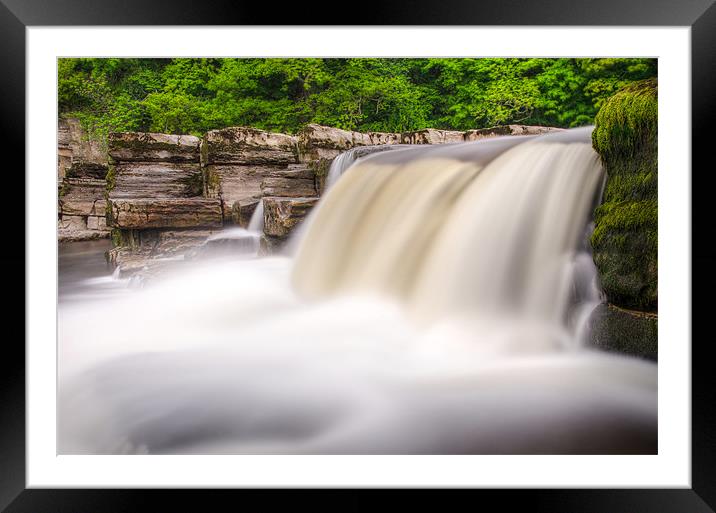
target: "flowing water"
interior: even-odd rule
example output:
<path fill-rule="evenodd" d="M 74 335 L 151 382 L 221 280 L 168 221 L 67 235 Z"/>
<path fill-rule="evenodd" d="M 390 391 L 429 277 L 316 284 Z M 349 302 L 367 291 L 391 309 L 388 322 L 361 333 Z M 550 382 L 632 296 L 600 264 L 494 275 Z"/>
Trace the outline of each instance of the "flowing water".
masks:
<path fill-rule="evenodd" d="M 538 137 L 511 137 L 438 147 L 397 147 L 367 155 L 338 157 L 328 190 L 292 242 L 294 256 L 254 258 L 241 251 L 210 261 L 197 260 L 139 290 L 98 297 L 92 294 L 94 283 L 84 282 L 86 299 L 60 300 L 59 331 L 60 375 L 59 442 L 62 453 L 256 453 L 361 454 L 656 453 L 656 365 L 585 348 L 586 319 L 601 297 L 588 245 L 591 212 L 601 196 L 604 174 L 586 128 Z"/>

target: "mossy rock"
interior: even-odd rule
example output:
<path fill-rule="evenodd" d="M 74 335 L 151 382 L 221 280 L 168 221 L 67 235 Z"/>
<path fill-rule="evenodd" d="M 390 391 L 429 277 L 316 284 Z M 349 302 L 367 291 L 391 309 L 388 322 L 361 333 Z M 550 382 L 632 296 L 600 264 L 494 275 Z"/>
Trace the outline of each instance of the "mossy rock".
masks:
<path fill-rule="evenodd" d="M 598 268 L 603 288 L 610 303 L 623 307 L 656 312 L 658 301 L 657 288 L 658 263 L 657 150 L 657 125 L 658 121 L 657 100 L 658 88 L 656 78 L 635 83 L 617 93 L 603 105 L 596 117 L 592 139 L 594 147 L 601 157 L 607 176 L 602 205 L 595 210 L 595 229 L 591 238 L 595 263 Z"/>

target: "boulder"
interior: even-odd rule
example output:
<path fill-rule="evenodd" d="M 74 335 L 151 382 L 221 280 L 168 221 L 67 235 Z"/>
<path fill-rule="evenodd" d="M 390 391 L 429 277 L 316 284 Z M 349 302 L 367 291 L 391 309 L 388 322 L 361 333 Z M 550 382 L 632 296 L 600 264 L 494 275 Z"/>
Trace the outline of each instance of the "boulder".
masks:
<path fill-rule="evenodd" d="M 201 151 L 203 165 L 217 164 L 264 165 L 298 163 L 297 138 L 286 134 L 268 132 L 257 129 L 245 127 L 231 127 L 226 129 L 208 131 L 203 141 Z"/>
<path fill-rule="evenodd" d="M 199 163 L 199 138 L 191 135 L 179 135 L 139 132 L 124 132 L 122 133 L 110 133 L 108 138 L 109 156 L 116 162 L 194 162 Z"/>
<path fill-rule="evenodd" d="M 591 345 L 610 352 L 617 352 L 651 360 L 656 361 L 658 353 L 658 319 L 656 315 L 647 313 L 622 309 L 613 305 L 599 304 L 592 313 L 589 320 L 589 340 Z"/>
<path fill-rule="evenodd" d="M 601 157 L 607 176 L 601 205 L 595 210 L 595 227 L 591 238 L 594 260 L 599 272 L 600 281 L 610 303 L 625 308 L 655 312 L 658 305 L 658 183 L 657 138 L 658 116 L 658 84 L 654 79 L 635 83 L 620 91 L 605 102 L 596 116 L 592 139 L 594 148 Z"/>
<path fill-rule="evenodd" d="M 308 124 L 298 135 L 299 148 L 302 162 L 313 162 L 319 160 L 329 160 L 334 158 L 343 151 L 359 146 L 365 146 L 389 144 L 399 144 L 402 140 L 402 135 L 395 133 L 373 132 L 362 133 L 314 124 Z"/>
<path fill-rule="evenodd" d="M 369 142 L 369 145 L 387 145 L 400 144 L 402 141 L 402 134 L 396 133 L 372 132 L 368 132 L 367 134 Z"/>
<path fill-rule="evenodd" d="M 264 232 L 267 236 L 279 238 L 286 238 L 292 231 L 306 216 L 316 204 L 319 199 L 315 197 L 299 198 L 273 197 L 266 197 L 263 199 L 264 205 Z"/>
<path fill-rule="evenodd" d="M 310 162 L 308 164 L 314 175 L 314 185 L 318 195 L 322 195 L 324 191 L 326 179 L 334 158 L 327 159 L 326 157 L 322 159 L 318 159 Z"/>
<path fill-rule="evenodd" d="M 473 130 L 469 130 L 464 133 L 464 141 L 473 141 L 500 136 L 525 135 L 538 135 L 554 131 L 560 131 L 564 129 L 552 127 L 521 125 L 511 124 Z"/>
<path fill-rule="evenodd" d="M 110 171 L 108 178 L 112 188 L 109 194 L 111 199 L 150 198 L 180 198 L 200 196 L 203 188 L 203 181 L 201 169 L 199 163 L 151 162 L 125 162 L 115 164 Z"/>
<path fill-rule="evenodd" d="M 298 143 L 302 159 L 311 160 L 315 160 L 321 158 L 334 158 L 338 153 L 354 147 L 353 132 L 340 129 L 313 124 L 309 124 L 302 129 L 298 135 Z"/>
<path fill-rule="evenodd" d="M 464 142 L 464 132 L 459 131 L 438 130 L 429 128 L 421 130 L 402 134 L 401 141 L 404 144 L 435 144 L 458 143 Z"/>
<path fill-rule="evenodd" d="M 241 227 L 246 228 L 248 227 L 252 216 L 260 200 L 244 200 L 234 202 L 231 209 L 231 219 L 232 223 Z"/>
<path fill-rule="evenodd" d="M 195 198 L 171 198 L 167 199 L 113 199 L 109 200 L 108 225 L 123 230 L 134 229 L 141 230 L 161 228 L 216 227 L 222 225 L 222 216 L 221 203 L 218 199 Z"/>

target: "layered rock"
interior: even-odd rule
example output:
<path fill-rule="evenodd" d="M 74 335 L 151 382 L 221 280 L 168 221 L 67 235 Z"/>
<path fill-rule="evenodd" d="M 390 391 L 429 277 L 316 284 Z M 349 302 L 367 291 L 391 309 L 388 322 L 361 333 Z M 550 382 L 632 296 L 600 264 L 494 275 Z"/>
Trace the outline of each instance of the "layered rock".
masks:
<path fill-rule="evenodd" d="M 233 127 L 225 129 L 209 131 L 203 141 L 201 151 L 204 176 L 204 193 L 207 197 L 218 198 L 221 202 L 225 221 L 231 222 L 234 203 L 245 204 L 257 201 L 263 196 L 262 185 L 264 179 L 298 163 L 297 139 L 292 136 L 243 127 Z"/>
<path fill-rule="evenodd" d="M 487 128 L 464 131 L 464 141 L 469 142 L 497 136 L 532 135 L 539 135 L 555 131 L 560 131 L 564 129 L 552 127 L 519 125 L 512 124 L 510 125 L 503 125 Z"/>
<path fill-rule="evenodd" d="M 232 223 L 241 227 L 246 228 L 248 227 L 252 217 L 259 203 L 259 200 L 248 199 L 250 200 L 237 201 L 232 205 L 231 216 Z"/>
<path fill-rule="evenodd" d="M 421 130 L 412 132 L 407 132 L 402 135 L 402 144 L 452 144 L 465 142 L 465 132 L 459 131 L 454 131 L 430 129 Z"/>
<path fill-rule="evenodd" d="M 62 180 L 65 176 L 76 177 L 88 177 L 98 179 L 103 179 L 107 171 L 107 158 L 106 149 L 100 141 L 89 136 L 82 128 L 78 119 L 74 118 L 60 117 L 58 121 L 58 180 Z"/>
<path fill-rule="evenodd" d="M 120 277 L 132 276 L 142 280 L 160 275 L 175 265 L 181 265 L 185 254 L 202 245 L 217 230 L 195 229 L 173 230 L 174 229 L 157 230 L 114 230 L 113 235 L 113 242 L 115 247 L 108 252 L 108 259 L 111 264 L 118 268 Z"/>
<path fill-rule="evenodd" d="M 342 152 L 358 146 L 368 146 L 390 144 L 400 144 L 403 140 L 403 134 L 398 133 L 368 132 L 364 133 L 345 130 L 313 124 L 309 124 L 298 134 L 298 144 L 301 162 L 310 162 L 325 159 L 332 159 Z"/>
<path fill-rule="evenodd" d="M 199 138 L 191 135 L 177 135 L 157 133 L 132 132 L 109 133 L 108 141 L 109 149 L 108 154 L 114 161 L 133 162 L 172 162 L 199 163 Z"/>
<path fill-rule="evenodd" d="M 64 178 L 58 200 L 61 217 L 70 216 L 99 216 L 104 217 L 106 209 L 106 202 L 104 197 L 106 185 L 105 180 L 90 178 Z"/>
<path fill-rule="evenodd" d="M 178 228 L 209 227 L 218 227 L 222 225 L 222 214 L 220 202 L 216 199 L 194 198 L 146 198 L 128 200 L 118 199 L 110 200 L 109 210 L 107 216 L 111 226 L 118 229 L 137 229 Z"/>
<path fill-rule="evenodd" d="M 232 127 L 223 129 L 208 131 L 202 143 L 202 154 L 205 165 L 218 164 L 231 164 L 280 165 L 298 162 L 298 155 L 297 138 L 286 134 L 276 133 L 245 127 Z"/>
<path fill-rule="evenodd" d="M 206 236 L 207 228 L 220 228 L 224 222 L 221 202 L 217 199 L 204 197 L 204 179 L 201 166 L 200 139 L 193 136 L 150 133 L 116 133 L 109 136 L 109 154 L 112 163 L 108 176 L 107 224 L 113 229 L 113 241 L 116 248 L 112 252 L 111 260 L 125 273 L 137 271 L 142 261 L 148 258 L 166 257 L 179 251 L 201 244 Z"/>
<path fill-rule="evenodd" d="M 110 199 L 153 198 L 184 198 L 201 196 L 203 188 L 201 169 L 198 160 L 192 163 L 158 162 L 119 161 L 115 163 L 110 171 L 113 184 L 110 194 Z"/>
<path fill-rule="evenodd" d="M 299 197 L 292 198 L 280 197 L 266 197 L 263 199 L 264 205 L 264 232 L 266 236 L 278 239 L 286 239 L 290 234 L 308 214 L 318 201 L 318 198 L 314 197 L 301 198 Z"/>
<path fill-rule="evenodd" d="M 109 137 L 109 154 L 113 163 L 108 177 L 110 188 L 109 199 L 182 198 L 201 196 L 203 188 L 203 181 L 200 164 L 199 138 L 192 136 L 149 133 L 112 133 Z"/>
<path fill-rule="evenodd" d="M 107 168 L 106 155 L 102 150 L 100 143 L 89 138 L 82 129 L 78 120 L 70 118 L 60 118 L 58 125 L 58 178 L 60 179 L 58 189 L 58 238 L 59 242 L 84 240 L 107 237 L 109 233 L 104 219 L 106 207 L 105 194 Z"/>
<path fill-rule="evenodd" d="M 261 184 L 261 196 L 305 197 L 317 196 L 314 171 L 306 165 L 290 165 L 284 170 L 274 171 L 268 174 L 263 180 Z"/>

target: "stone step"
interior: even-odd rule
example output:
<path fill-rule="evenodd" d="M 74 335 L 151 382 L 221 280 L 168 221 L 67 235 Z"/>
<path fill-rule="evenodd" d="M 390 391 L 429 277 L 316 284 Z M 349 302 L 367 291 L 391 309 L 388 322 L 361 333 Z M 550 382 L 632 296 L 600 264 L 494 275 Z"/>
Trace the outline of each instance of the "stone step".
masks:
<path fill-rule="evenodd" d="M 146 198 L 144 199 L 110 199 L 109 204 L 109 212 L 108 223 L 112 228 L 127 229 L 142 229 L 204 227 L 217 227 L 222 225 L 222 211 L 221 202 L 217 199 L 195 198 L 172 198 L 164 199 Z"/>
<path fill-rule="evenodd" d="M 286 238 L 292 231 L 308 214 L 318 201 L 317 197 L 264 197 L 264 232 L 267 236 L 279 238 Z"/>
<path fill-rule="evenodd" d="M 199 148 L 200 139 L 194 136 L 139 132 L 124 132 L 120 133 L 110 133 L 108 139 L 109 156 L 116 162 L 130 161 L 151 162 L 194 162 L 199 163 L 200 159 Z"/>
<path fill-rule="evenodd" d="M 252 164 L 261 165 L 298 163 L 298 157 L 297 138 L 290 135 L 263 131 L 258 129 L 243 127 L 233 127 L 224 129 L 208 131 L 202 143 L 201 151 L 203 164 Z"/>

